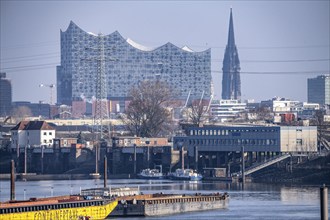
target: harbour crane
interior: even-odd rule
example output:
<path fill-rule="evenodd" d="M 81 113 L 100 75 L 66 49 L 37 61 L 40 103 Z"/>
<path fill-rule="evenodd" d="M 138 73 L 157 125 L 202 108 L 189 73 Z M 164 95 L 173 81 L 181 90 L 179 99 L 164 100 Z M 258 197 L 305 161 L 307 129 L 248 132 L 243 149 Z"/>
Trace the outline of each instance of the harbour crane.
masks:
<path fill-rule="evenodd" d="M 50 105 L 54 104 L 53 103 L 53 89 L 55 88 L 55 84 L 43 84 L 43 83 L 38 86 L 40 87 L 46 87 L 50 88 Z"/>

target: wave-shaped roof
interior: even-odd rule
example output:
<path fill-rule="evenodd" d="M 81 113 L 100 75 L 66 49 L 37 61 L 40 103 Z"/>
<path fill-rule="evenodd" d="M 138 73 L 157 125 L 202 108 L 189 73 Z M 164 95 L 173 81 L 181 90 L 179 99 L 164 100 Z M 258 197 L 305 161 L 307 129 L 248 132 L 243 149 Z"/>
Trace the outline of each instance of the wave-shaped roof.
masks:
<path fill-rule="evenodd" d="M 183 48 L 178 47 L 171 43 L 167 43 L 161 46 L 154 48 L 145 46 L 138 43 L 129 38 L 126 39 L 126 40 L 122 37 L 118 31 L 116 31 L 112 33 L 104 36 L 118 35 L 130 45 L 136 49 L 143 51 L 148 51 L 146 52 L 157 50 L 167 45 L 170 45 L 182 50 L 186 52 L 194 53 L 198 53 L 187 46 L 181 47 Z M 64 32 L 66 32 L 71 29 L 76 28 L 89 35 L 91 35 L 95 37 L 98 37 L 98 35 L 91 32 L 87 32 L 82 29 L 72 21 L 70 21 L 70 23 L 68 27 Z M 207 49 L 207 50 L 199 52 L 201 53 L 209 50 L 211 49 Z"/>
<path fill-rule="evenodd" d="M 129 38 L 127 38 L 126 42 L 137 49 L 144 51 L 152 51 L 156 48 L 152 48 L 141 45 L 137 43 Z"/>

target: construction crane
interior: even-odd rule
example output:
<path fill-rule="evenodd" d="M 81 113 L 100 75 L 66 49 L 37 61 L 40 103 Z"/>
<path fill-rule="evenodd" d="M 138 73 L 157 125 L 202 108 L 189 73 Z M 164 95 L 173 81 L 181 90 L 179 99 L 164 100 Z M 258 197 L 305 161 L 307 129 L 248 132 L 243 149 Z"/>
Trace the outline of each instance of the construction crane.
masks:
<path fill-rule="evenodd" d="M 38 86 L 40 87 L 46 87 L 50 88 L 50 105 L 54 104 L 53 103 L 53 89 L 55 88 L 55 84 L 43 84 L 43 83 Z"/>

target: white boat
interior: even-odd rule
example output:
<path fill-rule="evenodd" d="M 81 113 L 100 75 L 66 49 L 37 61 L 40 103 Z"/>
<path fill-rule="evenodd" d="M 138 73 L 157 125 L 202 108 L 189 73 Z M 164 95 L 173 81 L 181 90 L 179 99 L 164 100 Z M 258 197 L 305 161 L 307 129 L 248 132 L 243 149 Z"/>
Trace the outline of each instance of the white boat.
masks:
<path fill-rule="evenodd" d="M 177 170 L 173 173 L 171 173 L 167 176 L 171 179 L 176 180 L 183 180 L 194 181 L 198 181 L 202 179 L 203 178 L 201 174 L 197 173 L 195 170 L 189 169 L 175 169 Z"/>
<path fill-rule="evenodd" d="M 162 173 L 157 169 L 148 169 L 150 168 L 142 170 L 138 175 L 137 173 L 138 178 L 147 179 L 162 179 L 164 177 Z"/>

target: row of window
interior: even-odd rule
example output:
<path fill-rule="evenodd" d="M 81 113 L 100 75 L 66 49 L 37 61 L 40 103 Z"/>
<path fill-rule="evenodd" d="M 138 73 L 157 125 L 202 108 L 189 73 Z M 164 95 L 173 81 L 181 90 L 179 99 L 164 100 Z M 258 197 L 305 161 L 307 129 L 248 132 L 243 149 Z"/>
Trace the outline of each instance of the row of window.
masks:
<path fill-rule="evenodd" d="M 235 146 L 240 145 L 259 146 L 277 145 L 278 143 L 279 142 L 275 139 L 193 139 L 189 140 L 189 145 L 201 145 L 205 146 L 224 145 L 233 145 Z"/>
<path fill-rule="evenodd" d="M 53 143 L 52 139 L 46 140 L 48 139 L 44 139 L 42 142 L 46 144 L 49 143 Z M 18 140 L 12 140 L 12 143 L 17 145 L 18 144 Z M 27 140 L 27 144 L 30 144 L 30 140 Z"/>
<path fill-rule="evenodd" d="M 205 130 L 190 130 L 190 134 L 191 136 L 196 135 L 220 135 L 225 136 L 230 134 L 228 133 L 235 133 L 240 132 L 238 133 L 245 132 L 276 132 L 276 130 L 274 129 L 258 129 L 260 130 L 254 129 L 230 129 L 222 130 L 212 129 L 209 129 Z"/>
<path fill-rule="evenodd" d="M 18 132 L 12 132 L 13 137 L 14 136 L 17 136 Z M 30 132 L 28 131 L 26 133 L 28 137 L 30 134 Z M 47 132 L 43 132 L 43 135 L 47 135 Z M 52 132 L 48 132 L 48 135 L 52 135 Z"/>

